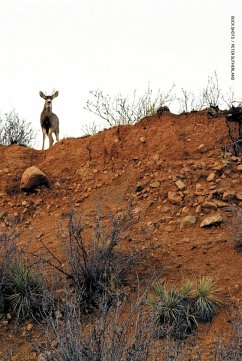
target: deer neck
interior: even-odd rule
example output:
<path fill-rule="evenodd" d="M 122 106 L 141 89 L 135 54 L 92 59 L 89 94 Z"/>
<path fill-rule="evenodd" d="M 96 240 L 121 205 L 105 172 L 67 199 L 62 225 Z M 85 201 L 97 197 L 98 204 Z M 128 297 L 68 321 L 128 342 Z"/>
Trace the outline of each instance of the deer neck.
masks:
<path fill-rule="evenodd" d="M 43 112 L 45 112 L 47 114 L 51 114 L 52 112 L 52 106 L 50 105 L 46 106 L 44 106 Z"/>

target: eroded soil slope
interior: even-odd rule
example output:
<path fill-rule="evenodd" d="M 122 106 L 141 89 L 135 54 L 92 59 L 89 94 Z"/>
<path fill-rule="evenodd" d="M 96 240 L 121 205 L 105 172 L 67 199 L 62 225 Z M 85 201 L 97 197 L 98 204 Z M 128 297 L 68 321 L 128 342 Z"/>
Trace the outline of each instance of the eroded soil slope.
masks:
<path fill-rule="evenodd" d="M 238 302 L 241 297 L 241 284 L 239 278 L 242 274 L 241 255 L 235 248 L 236 233 L 241 232 L 240 218 L 242 202 L 242 174 L 241 169 L 242 159 L 229 155 L 225 156 L 220 147 L 230 142 L 224 118 L 208 119 L 206 112 L 199 112 L 179 116 L 167 114 L 160 117 L 146 117 L 134 126 L 121 126 L 106 130 L 93 136 L 63 140 L 44 152 L 15 145 L 8 147 L 0 146 L 0 231 L 19 233 L 18 246 L 24 248 L 27 253 L 45 253 L 43 243 L 56 254 L 63 258 L 61 243 L 57 235 L 61 228 L 65 227 L 66 221 L 65 215 L 73 208 L 82 216 L 83 223 L 91 226 L 96 218 L 98 204 L 101 204 L 103 220 L 108 219 L 111 214 L 122 218 L 132 203 L 132 213 L 135 221 L 127 240 L 122 246 L 127 251 L 135 249 L 146 250 L 146 264 L 143 276 L 151 276 L 154 269 L 161 270 L 163 279 L 179 284 L 182 279 L 207 275 L 218 278 L 224 301 L 229 303 Z M 46 173 L 51 183 L 51 188 L 42 188 L 35 193 L 27 194 L 19 189 L 21 175 L 26 168 L 34 165 Z M 229 316 L 223 310 L 212 324 L 202 329 L 199 337 L 204 344 L 208 343 L 216 333 L 225 331 L 228 327 Z M 32 339 L 29 343 L 11 334 L 11 324 L 0 327 L 0 345 L 7 345 L 14 339 L 21 353 L 31 345 Z M 215 214 L 221 215 L 223 220 L 222 224 L 204 228 L 200 227 L 201 221 Z"/>

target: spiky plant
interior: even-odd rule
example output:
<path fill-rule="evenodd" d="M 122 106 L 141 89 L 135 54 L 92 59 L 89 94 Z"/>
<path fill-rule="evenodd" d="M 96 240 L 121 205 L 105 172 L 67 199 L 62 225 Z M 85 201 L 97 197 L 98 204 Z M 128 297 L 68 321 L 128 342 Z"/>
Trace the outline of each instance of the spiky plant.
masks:
<path fill-rule="evenodd" d="M 194 314 L 197 320 L 201 322 L 211 322 L 213 318 L 217 311 L 218 307 L 222 305 L 222 301 L 221 299 L 219 290 L 215 281 L 210 277 L 203 277 L 197 281 L 196 286 L 196 294 L 194 298 L 193 304 L 194 310 Z"/>
<path fill-rule="evenodd" d="M 157 306 L 157 310 L 159 314 L 159 318 L 162 323 L 172 324 L 177 321 L 177 319 L 179 315 L 180 307 L 179 307 L 182 300 L 181 293 L 180 295 L 179 291 L 172 287 L 173 288 L 169 288 L 165 289 L 163 294 Z"/>
<path fill-rule="evenodd" d="M 192 331 L 193 327 L 196 323 L 194 316 L 191 313 L 191 308 L 189 300 L 187 296 L 190 291 L 191 287 L 187 287 L 183 291 L 186 296 L 185 298 L 182 293 L 174 287 L 169 287 L 163 283 L 157 283 L 153 288 L 153 294 L 148 297 L 147 301 L 148 305 L 152 307 L 153 312 L 153 316 L 158 327 L 158 331 L 156 336 L 160 338 L 169 333 L 176 339 L 182 339 L 188 336 Z"/>
<path fill-rule="evenodd" d="M 187 280 L 183 282 L 181 286 L 181 294 L 183 297 L 184 298 L 189 298 L 193 297 L 195 289 L 195 282 L 191 280 Z"/>
<path fill-rule="evenodd" d="M 43 287 L 41 279 L 36 273 L 31 272 L 29 268 L 24 265 L 21 261 L 16 261 L 10 266 L 9 279 L 9 285 L 8 294 L 7 298 L 13 313 L 17 320 L 20 323 L 31 317 L 36 318 L 38 317 L 42 306 L 43 291 Z"/>
<path fill-rule="evenodd" d="M 157 281 L 159 282 L 154 283 L 152 287 L 152 293 L 148 294 L 147 297 L 146 301 L 147 305 L 151 307 L 152 309 L 156 306 L 159 301 L 159 299 L 163 297 L 164 293 L 165 286 L 163 282 L 161 281 Z"/>

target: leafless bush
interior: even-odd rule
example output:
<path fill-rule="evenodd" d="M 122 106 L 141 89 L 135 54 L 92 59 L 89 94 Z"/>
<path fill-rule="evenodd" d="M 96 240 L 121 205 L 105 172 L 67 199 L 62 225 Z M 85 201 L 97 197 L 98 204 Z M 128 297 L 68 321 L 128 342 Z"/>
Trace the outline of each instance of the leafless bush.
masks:
<path fill-rule="evenodd" d="M 65 248 L 66 259 L 64 263 L 66 268 L 62 268 L 63 262 L 50 252 L 46 246 L 53 259 L 47 262 L 60 272 L 65 275 L 69 282 L 72 292 L 78 300 L 84 312 L 90 313 L 103 307 L 108 307 L 115 301 L 123 297 L 122 287 L 126 285 L 130 276 L 130 270 L 132 265 L 140 261 L 141 256 L 139 252 L 133 252 L 125 253 L 117 249 L 122 242 L 125 236 L 125 232 L 132 222 L 130 212 L 128 212 L 125 218 L 121 221 L 112 217 L 112 224 L 105 229 L 104 225 L 102 224 L 100 211 L 98 211 L 97 222 L 96 228 L 92 234 L 91 230 L 87 235 L 86 228 L 82 225 L 81 218 L 72 210 L 68 215 L 68 222 L 67 231 L 65 237 L 61 236 L 61 241 Z"/>
<path fill-rule="evenodd" d="M 196 103 L 195 95 L 192 93 L 182 88 L 181 91 L 181 95 L 178 99 L 180 104 L 180 111 L 183 112 L 187 113 L 193 110 L 200 110 Z"/>
<path fill-rule="evenodd" d="M 222 95 L 222 99 L 226 105 L 227 107 L 227 109 L 231 109 L 233 107 L 237 104 L 241 104 L 241 101 L 238 101 L 234 91 L 232 88 L 229 88 L 229 91 L 224 95 Z"/>
<path fill-rule="evenodd" d="M 118 125 L 129 124 L 134 124 L 142 118 L 151 115 L 155 115 L 158 107 L 165 105 L 169 105 L 175 98 L 173 92 L 174 84 L 169 91 L 165 93 L 163 93 L 159 90 L 155 96 L 153 96 L 153 92 L 149 87 L 143 96 L 137 97 L 136 91 L 134 91 L 132 99 L 129 97 L 125 97 L 121 95 L 117 95 L 113 100 L 109 95 L 104 95 L 102 91 L 98 90 L 90 91 L 90 94 L 93 100 L 87 100 L 86 104 L 87 105 L 83 108 L 97 115 L 101 118 L 107 122 L 110 127 Z"/>
<path fill-rule="evenodd" d="M 219 85 L 218 77 L 216 72 L 214 72 L 214 75 L 209 77 L 208 76 L 208 80 L 206 88 L 203 89 L 202 93 L 204 105 L 209 108 L 215 108 L 220 105 L 220 102 L 222 98 L 222 92 Z"/>
<path fill-rule="evenodd" d="M 97 133 L 98 132 L 98 128 L 97 124 L 95 124 L 94 122 L 90 124 L 86 124 L 86 125 L 81 128 L 83 129 L 81 129 L 85 136 L 88 135 L 93 135 Z"/>
<path fill-rule="evenodd" d="M 143 304 L 138 296 L 138 300 L 130 307 L 125 304 L 119 304 L 109 310 L 105 309 L 100 310 L 98 317 L 93 317 L 86 322 L 83 319 L 77 306 L 69 303 L 63 311 L 63 319 L 49 318 L 47 322 L 49 326 L 47 334 L 47 343 L 39 351 L 46 361 L 144 361 L 148 360 L 153 361 L 175 361 L 200 360 L 200 350 L 194 346 L 194 342 L 188 343 L 178 342 L 167 337 L 164 343 L 154 338 L 154 325 L 152 320 L 148 317 Z"/>
<path fill-rule="evenodd" d="M 234 237 L 235 245 L 236 250 L 241 251 L 242 251 L 242 212 L 240 209 L 237 213 L 237 219 L 236 223 L 235 228 L 232 232 Z"/>
<path fill-rule="evenodd" d="M 242 358 L 242 311 L 238 309 L 233 311 L 232 320 L 232 333 L 226 337 L 220 337 L 215 343 L 215 345 L 211 353 L 211 361 L 240 361 Z"/>
<path fill-rule="evenodd" d="M 132 360 L 148 360 L 152 352 L 152 346 L 155 342 L 151 336 L 152 332 L 144 325 L 145 321 L 140 307 L 134 309 L 125 316 L 122 312 L 122 306 L 118 306 L 107 311 L 104 308 L 99 315 L 99 318 L 92 319 L 91 324 L 86 324 L 81 321 L 81 316 L 78 310 L 75 306 L 71 305 L 71 307 L 67 306 L 63 312 L 64 316 L 63 320 L 53 319 L 49 319 L 50 330 L 49 337 L 54 334 L 54 340 L 57 345 L 56 349 L 50 348 L 48 361 L 79 361 L 83 360 L 87 361 Z M 132 334 L 129 327 L 132 326 Z"/>
<path fill-rule="evenodd" d="M 36 137 L 35 133 L 31 126 L 31 124 L 23 119 L 21 120 L 19 116 L 14 110 L 9 113 L 4 114 L 4 117 L 0 117 L 0 143 L 4 145 L 9 145 L 16 144 L 28 146 L 32 144 Z"/>

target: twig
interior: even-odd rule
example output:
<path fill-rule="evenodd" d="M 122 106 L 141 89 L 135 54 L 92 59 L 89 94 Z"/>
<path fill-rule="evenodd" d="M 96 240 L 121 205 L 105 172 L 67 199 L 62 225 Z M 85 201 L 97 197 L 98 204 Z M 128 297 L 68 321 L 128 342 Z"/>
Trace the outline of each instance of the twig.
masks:
<path fill-rule="evenodd" d="M 42 257 L 41 256 L 34 253 L 31 253 L 32 256 L 36 257 L 41 261 L 45 263 L 46 263 L 54 268 L 66 276 L 68 277 L 66 278 L 73 279 L 73 275 L 66 272 L 61 268 L 53 264 L 53 263 Z"/>

